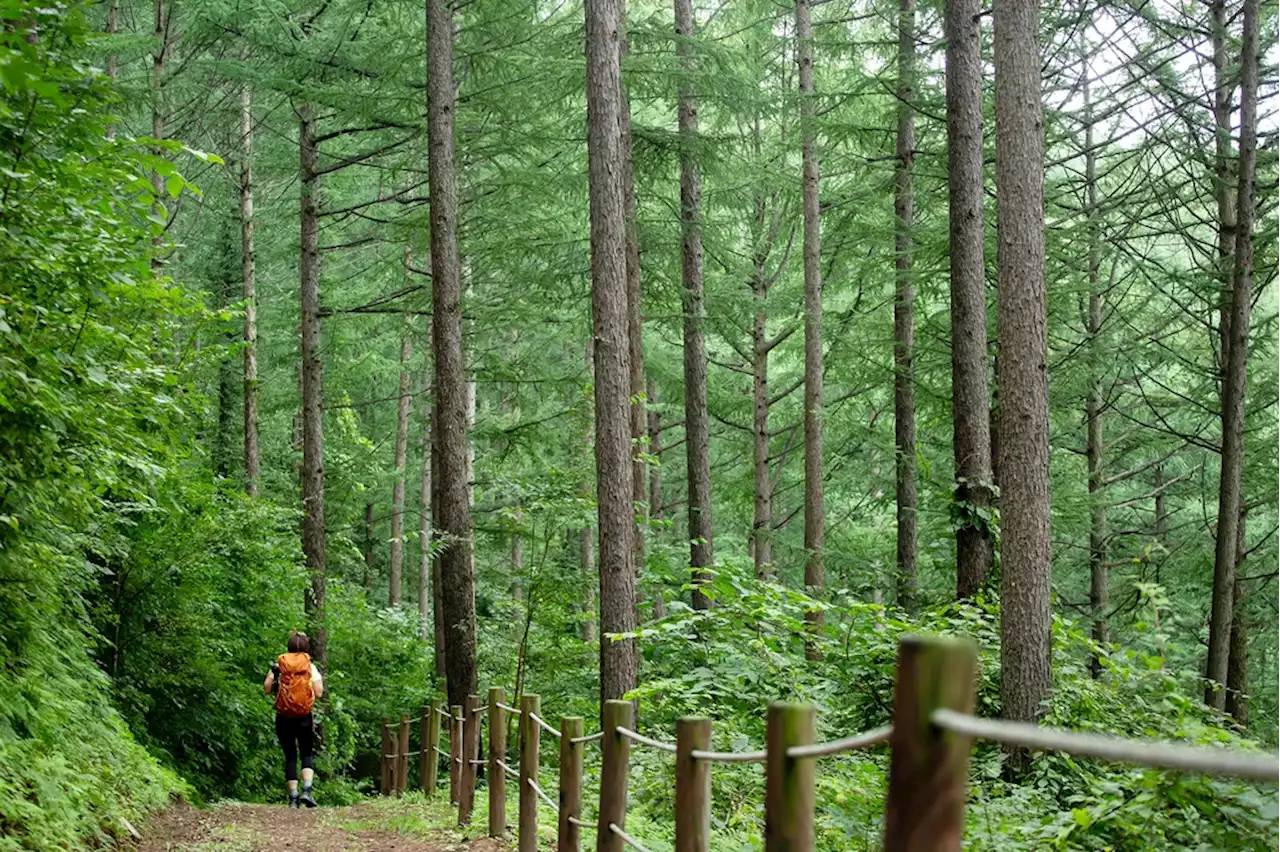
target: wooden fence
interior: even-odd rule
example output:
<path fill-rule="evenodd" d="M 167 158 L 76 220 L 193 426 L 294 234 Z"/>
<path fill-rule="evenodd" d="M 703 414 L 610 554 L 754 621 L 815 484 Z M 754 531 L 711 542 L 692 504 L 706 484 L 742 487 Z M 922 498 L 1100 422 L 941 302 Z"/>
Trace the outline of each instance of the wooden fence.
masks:
<path fill-rule="evenodd" d="M 439 700 L 420 713 L 420 749 L 410 752 L 410 717 L 401 716 L 398 726 L 383 720 L 381 792 L 394 795 L 406 791 L 409 758 L 418 756 L 419 783 L 429 796 L 436 792 L 439 757 L 448 760 L 450 801 L 457 803 L 459 825 L 470 823 L 479 766 L 488 767 L 489 835 L 497 838 L 506 832 L 506 784 L 518 783 L 518 852 L 536 852 L 540 806 L 557 817 L 557 852 L 579 852 L 583 830 L 596 833 L 596 852 L 623 852 L 624 846 L 647 852 L 643 844 L 625 832 L 630 749 L 634 745 L 672 754 L 675 765 L 675 852 L 707 852 L 710 843 L 711 769 L 715 763 L 764 763 L 766 852 L 809 852 L 813 849 L 816 759 L 886 745 L 891 749 L 883 835 L 885 852 L 931 852 L 960 849 L 971 741 L 980 739 L 1034 751 L 1055 751 L 1122 763 L 1271 782 L 1280 779 L 1280 755 L 1100 736 L 975 717 L 976 651 L 971 643 L 955 639 L 905 637 L 899 645 L 892 726 L 815 744 L 815 709 L 809 704 L 774 703 L 767 710 L 765 749 L 755 752 L 712 752 L 712 721 L 701 717 L 678 720 L 673 744 L 635 732 L 633 703 L 607 700 L 602 712 L 602 731 L 585 735 L 583 717 L 562 717 L 558 729 L 542 718 L 539 695 L 522 695 L 519 708 L 507 704 L 502 687 L 489 688 L 487 705 L 475 695 L 447 710 Z M 597 822 L 582 820 L 584 751 L 597 742 L 602 752 Z M 559 741 L 559 796 L 548 794 L 539 780 L 539 749 L 543 732 Z M 519 717 L 518 766 L 509 766 L 506 740 L 508 714 Z M 477 759 L 481 718 L 486 715 L 490 733 L 487 759 Z M 440 748 L 441 729 L 447 723 L 449 749 Z"/>

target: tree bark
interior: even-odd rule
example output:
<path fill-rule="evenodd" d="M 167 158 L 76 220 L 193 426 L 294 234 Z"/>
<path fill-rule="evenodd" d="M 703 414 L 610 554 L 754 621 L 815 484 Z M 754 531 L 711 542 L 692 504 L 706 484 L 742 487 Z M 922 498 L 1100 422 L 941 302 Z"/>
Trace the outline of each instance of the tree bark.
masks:
<path fill-rule="evenodd" d="M 412 350 L 412 326 L 406 314 L 404 321 L 399 358 L 400 369 L 398 405 L 396 426 L 389 568 L 389 606 L 394 607 L 401 605 L 403 594 L 404 528 L 405 489 L 407 461 L 409 413 L 412 398 L 410 383 L 409 363 Z M 408 251 L 406 247 L 405 260 L 406 271 L 409 264 Z"/>
<path fill-rule="evenodd" d="M 695 586 L 691 594 L 691 605 L 697 611 L 711 608 L 711 600 L 697 585 L 710 579 L 707 569 L 713 562 L 712 513 L 710 487 L 709 428 L 707 398 L 707 359 L 702 327 L 704 312 L 703 257 L 701 234 L 701 177 L 696 155 L 698 132 L 698 102 L 693 80 L 697 64 L 693 45 L 694 29 L 691 0 L 674 0 L 674 14 L 681 73 L 678 101 L 678 129 L 680 136 L 680 184 L 682 243 L 684 401 L 688 500 L 688 523 L 691 574 Z"/>
<path fill-rule="evenodd" d="M 259 428 L 257 341 L 257 302 L 255 272 L 256 257 L 254 247 L 253 136 L 252 94 L 250 85 L 246 82 L 240 90 L 240 179 L 238 185 L 241 230 L 242 278 L 242 296 L 245 306 L 243 333 L 244 348 L 243 359 L 243 433 L 244 487 L 247 494 L 253 498 L 259 495 L 261 456 Z"/>
<path fill-rule="evenodd" d="M 434 666 L 436 679 L 443 685 L 447 685 L 447 670 L 445 650 L 446 645 L 442 572 L 442 556 L 436 551 L 431 560 L 431 575 Z M 432 434 L 431 447 L 431 467 L 433 472 L 439 472 L 441 461 L 438 431 L 435 424 L 435 394 L 433 393 L 431 425 Z M 439 495 L 440 490 L 433 478 L 430 509 L 433 526 L 433 541 L 439 542 L 435 531 L 438 527 L 438 520 L 440 516 Z M 427 331 L 432 345 L 432 353 L 436 351 L 434 320 Z"/>
<path fill-rule="evenodd" d="M 640 577 L 645 563 L 647 518 L 650 508 L 647 503 L 646 467 L 643 444 L 647 424 L 645 395 L 646 389 L 643 344 L 642 290 L 632 140 L 632 125 L 628 90 L 620 75 L 619 122 L 621 137 L 621 172 L 624 209 L 630 397 L 630 416 L 632 463 L 633 512 L 635 519 L 633 536 L 634 568 L 637 574 L 636 591 L 636 605 L 640 604 Z M 618 0 L 618 29 L 619 73 L 629 51 L 626 0 Z"/>
<path fill-rule="evenodd" d="M 310 579 L 305 605 L 311 632 L 311 653 L 319 666 L 326 661 L 326 634 L 324 626 L 324 602 L 326 582 L 326 555 L 324 497 L 323 366 L 321 356 L 321 328 L 319 296 L 320 260 L 318 245 L 318 200 L 319 184 L 316 172 L 318 152 L 315 140 L 315 107 L 310 103 L 304 103 L 298 108 L 301 194 L 300 209 L 301 251 L 300 262 L 300 293 L 302 416 L 303 450 L 301 481 L 303 509 L 302 544 Z"/>
<path fill-rule="evenodd" d="M 1101 646 L 1108 642 L 1108 581 L 1107 508 L 1104 496 L 1103 378 L 1102 373 L 1103 355 L 1101 337 L 1103 318 L 1101 273 L 1100 224 L 1098 220 L 1097 170 L 1088 57 L 1083 49 L 1080 56 L 1083 70 L 1082 90 L 1084 108 L 1085 138 L 1086 221 L 1088 240 L 1088 304 L 1086 318 L 1087 351 L 1086 355 L 1090 377 L 1085 413 L 1086 435 L 1087 485 L 1090 507 L 1089 548 L 1091 630 L 1093 641 Z M 1091 676 L 1096 679 L 1102 674 L 1102 657 L 1095 653 L 1090 664 Z"/>
<path fill-rule="evenodd" d="M 218 365 L 218 396 L 216 434 L 213 456 L 216 476 L 225 480 L 231 475 L 233 447 L 235 436 L 235 369 L 230 357 L 222 357 Z M 233 257 L 235 253 L 229 221 L 224 231 L 219 235 L 224 263 L 219 271 L 218 308 L 226 311 L 237 301 L 236 296 L 241 287 L 236 286 Z M 222 335 L 224 344 L 229 348 L 233 343 L 232 334 Z"/>
<path fill-rule="evenodd" d="M 648 499 L 650 518 L 654 521 L 662 521 L 662 487 L 661 460 L 658 454 L 661 436 L 661 414 L 656 408 L 658 397 L 657 382 L 650 377 L 647 381 L 647 401 L 649 406 L 647 422 L 650 450 L 657 461 L 649 468 Z"/>
<path fill-rule="evenodd" d="M 1247 728 L 1249 720 L 1249 690 L 1248 661 L 1250 621 L 1246 601 L 1248 590 L 1240 574 L 1247 551 L 1247 510 L 1241 510 L 1238 524 L 1236 552 L 1236 575 L 1233 588 L 1233 615 L 1230 638 L 1230 650 L 1226 686 L 1225 711 L 1243 728 Z"/>
<path fill-rule="evenodd" d="M 797 28 L 797 50 L 802 126 L 803 214 L 804 328 L 805 367 L 804 372 L 804 545 L 806 553 L 804 576 L 806 591 L 815 597 L 821 597 L 824 581 L 823 428 L 822 285 L 820 259 L 819 167 L 816 134 L 817 115 L 813 68 L 813 38 L 809 0 L 797 0 L 795 8 Z M 804 616 L 813 632 L 820 632 L 823 622 L 823 612 L 811 611 Z M 806 644 L 807 657 L 814 658 L 819 654 L 816 643 L 811 641 Z"/>
<path fill-rule="evenodd" d="M 154 50 L 152 55 L 151 98 L 152 138 L 158 140 L 164 139 L 165 132 L 164 111 L 165 64 L 170 45 L 170 27 L 173 8 L 166 9 L 165 0 L 154 0 L 154 23 L 153 28 Z M 150 177 L 154 198 L 152 208 L 153 215 L 162 220 L 167 218 L 167 207 L 165 203 L 165 181 L 158 169 L 152 168 Z M 153 271 L 159 270 L 162 264 L 161 256 L 164 237 L 162 229 L 152 236 L 152 254 L 150 262 Z M 156 157 L 165 157 L 164 149 L 156 147 L 151 150 Z"/>
<path fill-rule="evenodd" d="M 947 134 L 950 234 L 953 442 L 956 477 L 955 500 L 961 510 L 957 531 L 957 599 L 973 597 L 985 583 L 992 562 L 991 517 L 993 475 L 988 384 L 987 328 L 984 258 L 984 180 L 983 165 L 981 51 L 978 0 L 945 0 Z"/>
<path fill-rule="evenodd" d="M 371 589 L 374 571 L 376 537 L 375 532 L 375 504 L 370 500 L 365 503 L 363 523 L 363 537 L 361 549 L 364 565 L 363 585 L 367 593 Z"/>
<path fill-rule="evenodd" d="M 431 266 L 432 270 L 435 380 L 435 428 L 439 455 L 434 477 L 436 524 L 446 545 L 441 558 L 441 583 L 447 689 L 450 705 L 461 705 L 476 688 L 476 623 L 472 558 L 472 531 L 469 498 L 467 417 L 468 393 L 464 362 L 461 299 L 461 275 L 457 238 L 457 180 L 454 163 L 453 13 L 451 0 L 428 0 L 428 118 Z"/>
<path fill-rule="evenodd" d="M 421 446 L 422 450 L 422 461 L 419 496 L 419 541 L 420 547 L 419 570 L 419 597 L 420 637 L 424 642 L 431 637 L 432 606 L 436 596 L 432 587 L 431 531 L 432 457 L 432 405 L 429 390 L 430 379 L 428 377 L 423 395 L 423 417 L 424 429 Z"/>
<path fill-rule="evenodd" d="M 1216 709 L 1224 709 L 1230 650 L 1230 637 L 1236 570 L 1236 549 L 1241 503 L 1244 410 L 1248 339 L 1252 293 L 1253 257 L 1252 233 L 1255 215 L 1254 181 L 1256 161 L 1259 28 L 1259 0 L 1245 0 L 1243 12 L 1240 113 L 1240 141 L 1234 265 L 1222 391 L 1222 442 L 1219 499 L 1206 677 L 1206 704 Z"/>
<path fill-rule="evenodd" d="M 627 633 L 636 627 L 633 491 L 629 393 L 631 376 L 628 316 L 625 206 L 622 179 L 623 167 L 619 36 L 620 10 L 617 0 L 585 0 L 593 326 L 594 337 L 596 456 L 600 590 L 600 629 L 603 634 Z M 635 686 L 637 665 L 634 640 L 610 641 L 601 636 L 601 701 L 619 698 Z"/>
<path fill-rule="evenodd" d="M 595 555 L 596 529 L 588 524 L 578 530 L 579 554 L 579 564 L 583 588 L 582 606 L 584 616 L 581 635 L 583 642 L 591 643 L 597 641 L 597 606 L 596 589 L 598 582 Z M 582 445 L 584 456 L 588 458 L 592 455 L 594 432 L 593 416 L 589 416 L 583 427 Z M 594 496 L 591 482 L 585 474 L 580 484 L 579 493 L 584 504 L 589 504 Z M 589 377 L 594 377 L 594 336 L 586 346 L 586 369 Z"/>
<path fill-rule="evenodd" d="M 899 0 L 898 37 L 897 126 L 894 203 L 895 223 L 895 264 L 896 296 L 894 305 L 895 431 L 898 604 L 910 614 L 916 611 L 917 569 L 917 494 L 914 353 L 915 288 L 912 266 L 914 207 L 913 179 L 915 148 L 914 98 L 915 94 L 915 0 Z"/>
<path fill-rule="evenodd" d="M 1001 640 L 1002 716 L 1012 720 L 1037 720 L 1051 688 L 1050 583 L 1051 564 L 1045 262 L 1043 195 L 1043 124 L 1040 62 L 1037 45 L 1038 3 L 998 3 L 994 9 L 997 163 L 998 325 L 1000 356 L 998 365 L 1001 497 Z"/>
<path fill-rule="evenodd" d="M 754 574 L 757 580 L 768 580 L 775 576 L 772 555 L 772 529 L 773 521 L 772 502 L 773 480 L 770 474 L 769 459 L 770 444 L 769 423 L 768 367 L 770 350 L 767 329 L 767 301 L 769 286 L 763 253 L 757 253 L 752 274 L 752 288 L 756 307 L 752 331 L 753 357 L 753 522 L 752 535 Z M 756 199 L 756 220 L 763 228 L 764 220 L 764 200 Z"/>

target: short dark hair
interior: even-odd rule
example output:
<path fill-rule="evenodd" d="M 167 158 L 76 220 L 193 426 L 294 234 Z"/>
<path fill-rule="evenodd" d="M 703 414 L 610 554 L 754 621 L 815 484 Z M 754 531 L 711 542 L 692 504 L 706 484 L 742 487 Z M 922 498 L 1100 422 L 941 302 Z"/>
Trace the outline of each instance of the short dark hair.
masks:
<path fill-rule="evenodd" d="M 309 653 L 309 639 L 305 633 L 295 631 L 290 636 L 288 642 L 288 651 L 292 653 Z"/>

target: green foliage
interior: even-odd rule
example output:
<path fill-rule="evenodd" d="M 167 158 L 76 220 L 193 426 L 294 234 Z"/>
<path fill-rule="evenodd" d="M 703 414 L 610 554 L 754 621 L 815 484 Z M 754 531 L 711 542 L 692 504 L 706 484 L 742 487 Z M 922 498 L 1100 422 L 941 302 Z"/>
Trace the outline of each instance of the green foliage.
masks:
<path fill-rule="evenodd" d="M 200 316 L 182 293 L 151 273 L 141 252 L 150 197 L 139 148 L 132 140 L 107 141 L 103 111 L 109 95 L 100 76 L 82 61 L 86 22 L 78 6 L 8 2 L 2 10 L 6 25 L 0 32 L 0 209 L 0 265 L 4 270 L 0 302 L 0 849 L 76 848 L 125 832 L 122 822 L 162 803 L 183 786 L 135 741 L 109 701 L 108 681 L 84 650 L 94 636 L 81 597 L 109 570 L 98 557 L 108 549 L 109 529 L 154 506 L 151 489 L 171 455 L 174 432 L 185 416 L 179 372 L 173 363 L 179 323 Z"/>

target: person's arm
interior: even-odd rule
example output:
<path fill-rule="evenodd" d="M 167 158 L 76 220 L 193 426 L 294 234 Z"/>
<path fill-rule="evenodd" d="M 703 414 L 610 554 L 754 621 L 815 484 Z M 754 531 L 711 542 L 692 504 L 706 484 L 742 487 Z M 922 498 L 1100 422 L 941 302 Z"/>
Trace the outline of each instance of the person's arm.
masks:
<path fill-rule="evenodd" d="M 311 669 L 311 680 L 314 694 L 317 699 L 323 697 L 324 691 L 323 677 L 313 663 Z"/>
<path fill-rule="evenodd" d="M 271 695 L 275 682 L 275 677 L 274 672 L 269 670 L 263 684 L 263 689 L 264 695 Z"/>

